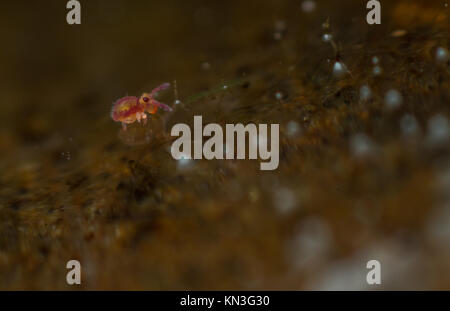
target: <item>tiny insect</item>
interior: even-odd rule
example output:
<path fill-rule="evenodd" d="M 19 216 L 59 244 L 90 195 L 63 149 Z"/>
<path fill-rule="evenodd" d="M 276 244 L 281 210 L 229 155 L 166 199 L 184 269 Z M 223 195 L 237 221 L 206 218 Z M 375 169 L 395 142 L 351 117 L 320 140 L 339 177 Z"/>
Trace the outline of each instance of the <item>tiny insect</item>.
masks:
<path fill-rule="evenodd" d="M 149 93 L 143 93 L 139 98 L 134 96 L 128 96 L 118 99 L 113 105 L 111 111 L 111 117 L 114 121 L 123 123 L 122 124 L 123 131 L 127 129 L 127 124 L 130 124 L 136 121 L 141 122 L 145 125 L 147 121 L 147 117 L 146 113 L 155 114 L 159 108 L 160 108 L 166 111 L 172 111 L 172 108 L 154 99 L 157 93 L 170 87 L 170 83 L 164 83 L 154 89 Z"/>

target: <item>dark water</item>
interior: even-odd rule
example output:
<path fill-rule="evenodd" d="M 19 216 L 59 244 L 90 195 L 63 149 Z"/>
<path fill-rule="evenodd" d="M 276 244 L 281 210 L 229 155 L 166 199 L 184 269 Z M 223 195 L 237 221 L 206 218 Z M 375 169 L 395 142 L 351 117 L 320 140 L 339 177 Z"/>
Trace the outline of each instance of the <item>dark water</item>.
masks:
<path fill-rule="evenodd" d="M 309 13 L 299 1 L 82 1 L 82 25 L 67 25 L 65 1 L 11 2 L 0 10 L 1 57 L 0 190 L 0 289 L 73 289 L 66 284 L 66 262 L 75 258 L 82 264 L 82 289 L 366 289 L 366 262 L 375 258 L 383 264 L 383 289 L 450 289 L 450 219 L 449 22 L 446 1 L 383 1 L 381 25 L 367 25 L 365 1 L 315 1 L 315 8 Z M 259 160 L 174 160 L 170 153 L 172 125 L 182 122 L 192 126 L 194 115 L 203 115 L 203 123 L 280 124 L 280 165 L 275 171 L 260 171 Z M 176 109 L 173 113 L 157 111 L 145 127 L 134 122 L 125 133 L 110 117 L 110 107 L 117 98 L 146 92 L 166 81 L 173 85 L 158 98 Z M 321 36 L 331 33 L 337 50 Z"/>

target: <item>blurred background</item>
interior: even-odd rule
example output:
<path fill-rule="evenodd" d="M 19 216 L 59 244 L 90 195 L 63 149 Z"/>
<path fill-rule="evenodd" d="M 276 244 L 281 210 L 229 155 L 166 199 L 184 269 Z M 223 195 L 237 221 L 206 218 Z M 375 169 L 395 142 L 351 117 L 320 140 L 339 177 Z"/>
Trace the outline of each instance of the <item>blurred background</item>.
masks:
<path fill-rule="evenodd" d="M 0 289 L 234 290 L 249 289 L 295 290 L 319 289 L 450 289 L 450 165 L 449 10 L 447 1 L 382 1 L 381 25 L 366 24 L 366 1 L 287 0 L 245 1 L 167 1 L 81 0 L 81 25 L 66 24 L 66 1 L 15 1 L 0 5 L 0 32 L 3 42 L 0 52 Z M 170 153 L 170 127 L 179 122 L 192 124 L 194 115 L 203 115 L 203 123 L 280 123 L 280 165 L 276 171 L 261 171 L 255 160 L 174 160 Z M 159 98 L 176 109 L 173 113 L 158 112 L 146 126 L 132 124 L 126 133 L 110 117 L 111 104 L 118 98 L 149 91 L 163 82 L 171 82 L 173 87 Z M 72 259 L 81 261 L 82 285 L 66 285 L 66 262 Z M 367 262 L 373 258 L 381 262 L 382 284 L 376 287 L 366 284 Z"/>

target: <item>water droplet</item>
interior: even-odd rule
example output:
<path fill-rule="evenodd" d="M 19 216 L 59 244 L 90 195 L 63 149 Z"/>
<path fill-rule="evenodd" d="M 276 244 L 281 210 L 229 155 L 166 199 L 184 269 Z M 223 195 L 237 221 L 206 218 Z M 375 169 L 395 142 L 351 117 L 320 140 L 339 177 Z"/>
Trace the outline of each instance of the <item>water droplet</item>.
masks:
<path fill-rule="evenodd" d="M 438 47 L 436 51 L 436 61 L 441 62 L 447 62 L 449 58 L 449 53 L 446 49 L 442 47 Z"/>
<path fill-rule="evenodd" d="M 372 63 L 375 65 L 379 63 L 379 58 L 377 56 L 373 56 L 375 57 L 372 57 Z"/>
<path fill-rule="evenodd" d="M 373 143 L 368 136 L 362 133 L 358 133 L 358 134 L 353 135 L 350 140 L 350 148 L 353 155 L 357 157 L 363 157 L 368 155 L 372 153 L 374 149 L 375 148 Z"/>
<path fill-rule="evenodd" d="M 326 33 L 322 35 L 322 40 L 325 42 L 330 42 L 333 38 L 333 36 L 331 34 L 327 33 Z"/>
<path fill-rule="evenodd" d="M 300 125 L 295 121 L 291 120 L 293 121 L 289 121 L 286 127 L 286 131 L 288 136 L 290 137 L 294 137 L 298 135 L 301 131 Z"/>
<path fill-rule="evenodd" d="M 382 68 L 379 66 L 375 66 L 373 69 L 373 74 L 377 76 L 381 74 L 382 72 Z"/>
<path fill-rule="evenodd" d="M 191 154 L 182 153 L 179 160 L 177 160 L 177 165 L 178 169 L 186 169 L 190 168 L 193 164 L 193 161 L 190 155 Z"/>
<path fill-rule="evenodd" d="M 441 114 L 437 114 L 431 118 L 428 122 L 428 129 L 427 140 L 429 144 L 436 145 L 447 143 L 450 138 L 450 125 L 448 120 L 445 116 Z"/>
<path fill-rule="evenodd" d="M 297 205 L 297 201 L 295 193 L 291 190 L 287 188 L 280 188 L 274 191 L 274 193 L 273 202 L 275 207 L 280 213 L 285 214 L 291 212 Z"/>
<path fill-rule="evenodd" d="M 361 86 L 359 93 L 360 94 L 360 98 L 362 101 L 366 101 L 368 100 L 372 97 L 372 93 L 370 87 L 368 85 L 365 85 Z"/>
<path fill-rule="evenodd" d="M 402 94 L 398 91 L 394 89 L 392 89 L 388 91 L 385 96 L 385 104 L 387 108 L 391 109 L 395 109 L 400 107 L 402 103 L 403 99 Z"/>
<path fill-rule="evenodd" d="M 337 61 L 337 62 L 334 63 L 333 68 L 333 73 L 335 77 L 342 77 L 347 71 L 345 65 L 342 63 Z"/>

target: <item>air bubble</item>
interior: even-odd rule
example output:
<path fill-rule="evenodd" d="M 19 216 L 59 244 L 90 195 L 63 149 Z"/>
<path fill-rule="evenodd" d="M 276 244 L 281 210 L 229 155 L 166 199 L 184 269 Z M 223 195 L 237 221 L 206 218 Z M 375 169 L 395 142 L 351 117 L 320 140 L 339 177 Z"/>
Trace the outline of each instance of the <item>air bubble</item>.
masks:
<path fill-rule="evenodd" d="M 325 42 L 330 42 L 333 38 L 333 36 L 331 34 L 327 33 L 326 33 L 322 35 L 322 40 Z"/>
<path fill-rule="evenodd" d="M 446 49 L 442 47 L 438 47 L 436 51 L 436 61 L 441 62 L 447 62 L 449 58 L 449 53 Z"/>
<path fill-rule="evenodd" d="M 337 62 L 334 63 L 333 69 L 333 73 L 335 77 L 342 77 L 347 71 L 345 65 L 342 63 L 337 61 Z"/>
<path fill-rule="evenodd" d="M 368 85 L 365 85 L 361 86 L 359 93 L 360 94 L 360 98 L 362 101 L 366 101 L 370 99 L 372 96 L 372 92 L 369 86 Z"/>
<path fill-rule="evenodd" d="M 294 137 L 298 135 L 301 131 L 300 125 L 295 121 L 289 121 L 286 127 L 286 131 L 288 136 L 290 137 Z"/>
<path fill-rule="evenodd" d="M 433 145 L 437 145 L 445 143 L 449 141 L 450 137 L 450 125 L 448 120 L 445 116 L 441 114 L 437 114 L 431 118 L 428 122 L 428 130 L 427 139 L 429 143 Z"/>
<path fill-rule="evenodd" d="M 401 106 L 403 99 L 402 94 L 398 91 L 394 89 L 392 89 L 388 91 L 385 96 L 385 105 L 390 109 L 395 109 Z"/>
<path fill-rule="evenodd" d="M 362 133 L 358 133 L 351 137 L 350 142 L 350 148 L 353 155 L 357 157 L 363 157 L 371 154 L 375 148 L 373 143 L 368 136 Z"/>
<path fill-rule="evenodd" d="M 191 167 L 193 162 L 190 156 L 191 155 L 185 154 L 183 153 L 180 157 L 179 161 L 178 159 L 177 162 L 177 167 L 180 169 L 186 169 Z"/>
<path fill-rule="evenodd" d="M 373 74 L 377 76 L 381 74 L 382 72 L 382 68 L 379 66 L 375 66 L 373 69 Z"/>
<path fill-rule="evenodd" d="M 287 188 L 279 188 L 274 191 L 274 193 L 273 202 L 275 207 L 280 213 L 285 214 L 291 212 L 297 205 L 297 201 L 295 193 L 291 190 Z"/>

